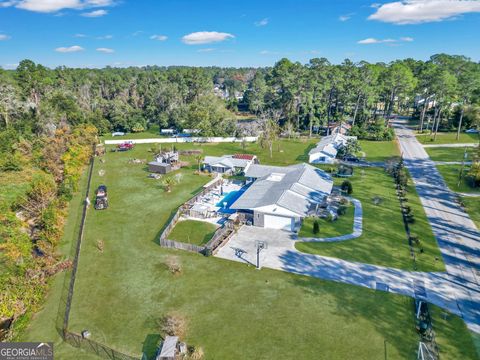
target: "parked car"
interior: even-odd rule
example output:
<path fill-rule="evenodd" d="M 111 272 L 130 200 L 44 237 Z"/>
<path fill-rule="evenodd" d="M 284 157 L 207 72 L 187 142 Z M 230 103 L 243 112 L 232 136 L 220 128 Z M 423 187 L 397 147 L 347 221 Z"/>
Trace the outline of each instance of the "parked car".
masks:
<path fill-rule="evenodd" d="M 466 133 L 472 134 L 476 134 L 480 133 L 480 130 L 476 129 L 469 129 L 464 132 Z"/>
<path fill-rule="evenodd" d="M 107 187 L 104 185 L 100 185 L 95 192 L 96 196 L 94 207 L 97 210 L 101 210 L 106 209 L 108 208 Z"/>
<path fill-rule="evenodd" d="M 119 136 L 123 136 L 126 134 L 123 132 L 113 132 L 112 135 L 112 137 Z"/>
<path fill-rule="evenodd" d="M 134 143 L 130 141 L 128 141 L 117 145 L 117 151 L 128 151 L 134 148 Z"/>
<path fill-rule="evenodd" d="M 352 162 L 360 162 L 360 158 L 359 160 L 356 156 L 352 155 L 347 155 L 343 157 L 343 161 Z"/>

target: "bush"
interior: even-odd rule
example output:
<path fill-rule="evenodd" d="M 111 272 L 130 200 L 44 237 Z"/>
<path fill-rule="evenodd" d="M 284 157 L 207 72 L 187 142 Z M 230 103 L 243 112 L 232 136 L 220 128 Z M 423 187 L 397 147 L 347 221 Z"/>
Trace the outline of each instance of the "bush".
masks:
<path fill-rule="evenodd" d="M 314 220 L 313 225 L 313 234 L 318 234 L 320 230 L 319 225 L 319 224 L 318 220 Z"/>
<path fill-rule="evenodd" d="M 337 211 L 337 214 L 340 216 L 345 215 L 347 210 L 347 206 L 345 205 L 340 205 Z"/>
<path fill-rule="evenodd" d="M 167 335 L 172 336 L 177 336 L 181 339 L 185 337 L 187 330 L 187 323 L 185 318 L 181 315 L 176 313 L 171 313 L 173 314 L 169 314 L 161 319 L 161 331 Z"/>
<path fill-rule="evenodd" d="M 178 257 L 176 256 L 168 256 L 165 263 L 170 273 L 175 274 L 173 275 L 180 274 L 182 271 L 182 269 L 180 261 Z"/>
<path fill-rule="evenodd" d="M 353 187 L 350 181 L 349 180 L 345 180 L 341 185 L 341 190 L 345 192 L 349 195 L 353 193 Z"/>

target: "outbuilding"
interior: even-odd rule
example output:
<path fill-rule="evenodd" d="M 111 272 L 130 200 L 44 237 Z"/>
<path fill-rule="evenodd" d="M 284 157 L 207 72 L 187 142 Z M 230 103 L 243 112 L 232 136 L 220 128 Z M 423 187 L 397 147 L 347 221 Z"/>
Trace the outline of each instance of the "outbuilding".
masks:
<path fill-rule="evenodd" d="M 151 161 L 153 162 L 149 162 L 148 165 L 149 171 L 153 173 L 166 174 L 172 171 L 172 168 L 170 164 L 168 163 L 159 162 L 155 161 Z"/>

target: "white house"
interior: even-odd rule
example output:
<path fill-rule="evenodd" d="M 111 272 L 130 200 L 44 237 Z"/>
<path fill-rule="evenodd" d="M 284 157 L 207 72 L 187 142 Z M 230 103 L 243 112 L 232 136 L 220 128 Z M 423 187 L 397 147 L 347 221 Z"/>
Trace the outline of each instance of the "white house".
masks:
<path fill-rule="evenodd" d="M 323 137 L 319 143 L 309 152 L 309 163 L 325 163 L 329 164 L 334 162 L 339 149 L 346 144 L 348 140 L 353 139 L 358 139 L 354 136 L 346 136 L 339 133 Z"/>
<path fill-rule="evenodd" d="M 222 174 L 224 173 L 229 174 L 239 172 L 243 172 L 247 171 L 249 167 L 253 164 L 258 163 L 257 157 L 255 155 L 245 154 L 236 154 L 234 155 L 225 155 L 221 157 L 207 156 L 205 158 L 203 164 L 204 169 L 210 172 L 214 172 Z"/>
<path fill-rule="evenodd" d="M 308 164 L 299 164 L 286 167 L 280 167 L 257 165 L 251 165 L 244 174 L 254 181 L 250 186 L 230 207 L 242 213 L 252 221 L 253 225 L 266 228 L 279 229 L 294 231 L 301 224 L 301 219 L 317 212 L 319 206 L 324 203 L 325 199 L 331 192 L 333 185 L 333 180 L 327 173 Z"/>

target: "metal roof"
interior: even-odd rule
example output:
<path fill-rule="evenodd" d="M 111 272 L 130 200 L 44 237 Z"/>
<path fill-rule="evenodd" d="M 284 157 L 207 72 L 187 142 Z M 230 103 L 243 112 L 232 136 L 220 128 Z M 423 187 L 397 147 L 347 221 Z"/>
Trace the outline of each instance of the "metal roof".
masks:
<path fill-rule="evenodd" d="M 166 336 L 165 340 L 163 342 L 162 348 L 158 358 L 171 358 L 175 357 L 175 353 L 177 344 L 179 340 L 180 339 L 176 336 Z"/>
<path fill-rule="evenodd" d="M 219 167 L 223 167 L 231 169 L 235 167 L 244 168 L 253 160 L 249 159 L 235 158 L 233 155 L 225 155 L 221 157 L 210 156 L 206 156 L 203 163 L 212 166 Z"/>

